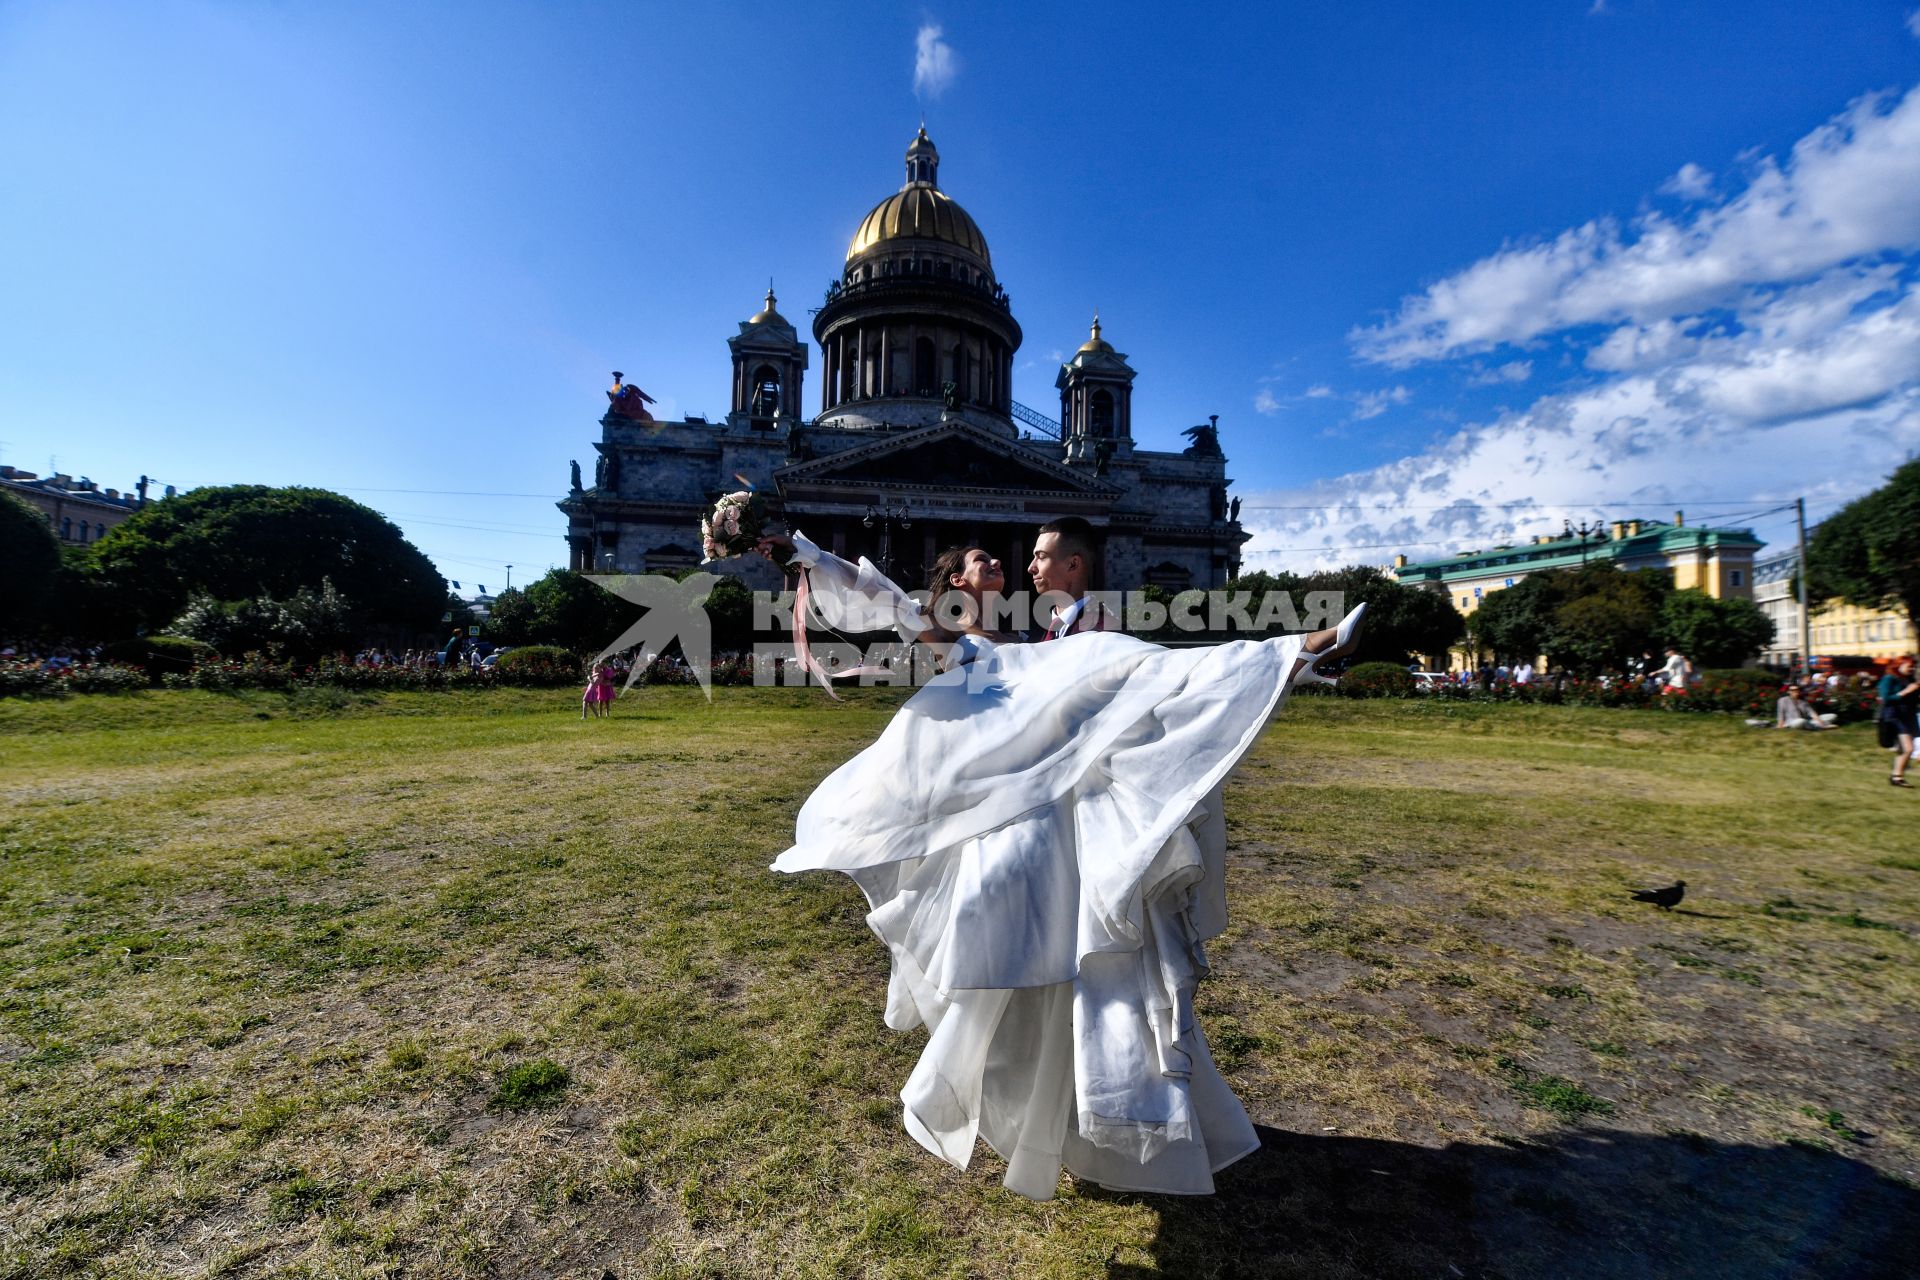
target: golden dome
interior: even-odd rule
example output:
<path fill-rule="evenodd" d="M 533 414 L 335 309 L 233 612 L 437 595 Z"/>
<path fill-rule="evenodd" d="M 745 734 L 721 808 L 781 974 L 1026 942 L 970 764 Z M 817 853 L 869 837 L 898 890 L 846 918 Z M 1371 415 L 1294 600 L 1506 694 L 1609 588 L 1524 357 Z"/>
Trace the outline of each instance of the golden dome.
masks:
<path fill-rule="evenodd" d="M 1077 353 L 1112 353 L 1114 348 L 1101 338 L 1101 326 L 1096 311 L 1091 328 L 1091 337 L 1079 347 Z"/>
<path fill-rule="evenodd" d="M 787 324 L 788 322 L 777 311 L 775 305 L 775 295 L 771 285 L 765 297 L 765 304 L 762 310 L 749 318 L 747 323 L 755 325 L 770 323 Z"/>
<path fill-rule="evenodd" d="M 962 248 L 992 265 L 987 243 L 977 224 L 967 212 L 937 187 L 938 154 L 923 125 L 906 152 L 907 182 L 899 191 L 878 203 L 861 222 L 847 252 L 848 261 L 886 241 L 912 239 L 936 240 Z"/>
<path fill-rule="evenodd" d="M 917 238 L 941 241 L 969 251 L 990 265 L 991 259 L 987 243 L 977 224 L 965 210 L 943 192 L 931 186 L 911 186 L 882 200 L 861 222 L 848 251 L 849 260 L 887 241 Z"/>

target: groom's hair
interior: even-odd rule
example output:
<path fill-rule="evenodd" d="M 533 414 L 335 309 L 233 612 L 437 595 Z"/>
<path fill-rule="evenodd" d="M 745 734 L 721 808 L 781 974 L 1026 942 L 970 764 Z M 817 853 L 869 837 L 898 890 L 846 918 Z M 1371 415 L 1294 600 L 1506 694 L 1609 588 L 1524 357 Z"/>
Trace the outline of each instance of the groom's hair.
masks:
<path fill-rule="evenodd" d="M 1094 585 L 1097 576 L 1096 537 L 1095 529 L 1086 519 L 1076 516 L 1065 516 L 1041 525 L 1039 533 L 1052 533 L 1058 536 L 1057 546 L 1062 554 L 1081 556 L 1087 568 L 1089 586 Z"/>

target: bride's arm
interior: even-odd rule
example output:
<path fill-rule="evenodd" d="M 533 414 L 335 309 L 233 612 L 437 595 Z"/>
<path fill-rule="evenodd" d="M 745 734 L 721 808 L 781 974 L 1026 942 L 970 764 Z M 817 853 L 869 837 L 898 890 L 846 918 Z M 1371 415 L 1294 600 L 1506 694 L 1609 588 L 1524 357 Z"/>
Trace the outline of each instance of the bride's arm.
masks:
<path fill-rule="evenodd" d="M 922 604 L 881 573 L 865 556 L 855 565 L 823 549 L 796 531 L 789 538 L 764 538 L 762 550 L 780 564 L 773 551 L 792 548 L 785 567 L 800 566 L 809 571 L 811 601 L 830 626 L 849 632 L 896 631 L 905 642 L 946 638 L 936 634 Z"/>

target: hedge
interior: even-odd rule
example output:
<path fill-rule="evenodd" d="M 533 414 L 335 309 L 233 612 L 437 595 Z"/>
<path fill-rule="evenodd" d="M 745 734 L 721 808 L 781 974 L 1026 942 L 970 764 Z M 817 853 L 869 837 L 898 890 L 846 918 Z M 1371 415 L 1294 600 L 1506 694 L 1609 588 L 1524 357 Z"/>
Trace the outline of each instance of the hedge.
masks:
<path fill-rule="evenodd" d="M 109 662 L 143 668 L 154 684 L 159 684 L 163 675 L 169 672 L 182 673 L 190 671 L 196 664 L 213 660 L 217 657 L 214 647 L 201 641 L 184 637 L 157 634 L 109 643 L 101 648 L 102 657 Z"/>
<path fill-rule="evenodd" d="M 1406 696 L 1413 691 L 1414 679 L 1404 667 L 1389 662 L 1367 662 L 1355 665 L 1339 678 L 1338 688 L 1345 695 L 1355 697 L 1373 697 Z"/>
<path fill-rule="evenodd" d="M 585 682 L 582 660 L 565 648 L 551 645 L 529 645 L 509 649 L 496 660 L 494 668 L 503 682 L 534 685 L 562 685 Z"/>

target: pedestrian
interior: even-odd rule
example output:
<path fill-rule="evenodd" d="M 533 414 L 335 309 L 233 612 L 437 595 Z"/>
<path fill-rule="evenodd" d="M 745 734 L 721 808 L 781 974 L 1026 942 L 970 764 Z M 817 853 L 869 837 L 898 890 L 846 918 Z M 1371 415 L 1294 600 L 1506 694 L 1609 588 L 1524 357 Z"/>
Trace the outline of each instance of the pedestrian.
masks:
<path fill-rule="evenodd" d="M 1896 753 L 1889 780 L 1893 786 L 1907 787 L 1906 770 L 1915 749 L 1915 742 L 1920 733 L 1920 679 L 1916 679 L 1914 656 L 1908 655 L 1897 660 L 1892 670 L 1880 679 L 1876 690 L 1879 701 L 1878 719 L 1881 746 L 1894 748 Z"/>
<path fill-rule="evenodd" d="M 1667 658 L 1659 673 L 1664 694 L 1686 693 L 1693 673 L 1692 664 L 1683 656 L 1677 646 L 1669 645 L 1666 649 Z"/>

